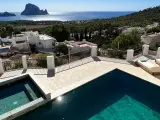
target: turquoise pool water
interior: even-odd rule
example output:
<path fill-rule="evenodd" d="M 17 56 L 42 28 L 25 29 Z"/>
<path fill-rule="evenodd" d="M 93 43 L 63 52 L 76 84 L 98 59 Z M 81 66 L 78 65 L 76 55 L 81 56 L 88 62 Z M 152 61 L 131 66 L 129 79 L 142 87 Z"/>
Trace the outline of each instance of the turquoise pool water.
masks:
<path fill-rule="evenodd" d="M 16 120 L 29 120 L 33 119 L 44 120 L 44 119 L 49 120 L 160 120 L 160 87 L 154 85 L 138 78 L 130 75 L 117 69 L 113 71 L 96 79 L 95 80 L 80 87 L 64 95 L 60 98 L 53 101 L 39 108 L 35 109 L 35 110 L 20 117 Z"/>
<path fill-rule="evenodd" d="M 29 77 L 28 77 L 24 79 L 17 82 L 16 82 L 6 85 L 0 87 L 0 115 L 5 113 L 16 108 L 21 106 L 34 100 L 40 97 L 41 95 L 41 93 L 37 90 L 35 85 L 34 85 Z"/>
<path fill-rule="evenodd" d="M 121 99 L 115 103 L 108 107 L 103 110 L 90 118 L 88 119 L 91 120 L 160 120 L 160 114 L 150 109 L 150 108 L 143 104 L 137 101 L 129 96 L 125 95 L 127 96 L 125 96 Z"/>

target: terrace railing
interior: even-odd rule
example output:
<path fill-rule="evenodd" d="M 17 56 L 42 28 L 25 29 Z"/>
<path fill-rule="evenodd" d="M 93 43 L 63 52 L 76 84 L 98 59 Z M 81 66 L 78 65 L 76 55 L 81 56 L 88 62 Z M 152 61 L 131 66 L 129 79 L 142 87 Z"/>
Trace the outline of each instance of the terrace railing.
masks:
<path fill-rule="evenodd" d="M 27 68 L 36 69 L 43 68 L 47 68 L 47 58 L 45 57 L 41 57 L 43 58 L 35 58 L 37 59 L 30 58 L 26 58 L 26 62 L 25 63 L 25 59 L 21 60 L 23 59 L 19 59 L 13 60 L 3 61 L 4 70 L 7 71 L 16 69 L 20 69 L 24 67 L 26 63 L 27 61 Z M 78 66 L 83 64 L 85 62 L 83 61 L 81 60 L 83 59 L 91 56 L 91 49 L 86 49 L 88 50 L 82 50 L 78 52 L 72 53 L 66 55 L 60 56 L 56 56 L 54 59 L 55 63 L 55 67 L 58 67 L 64 65 L 70 66 L 68 67 L 71 68 L 74 66 Z M 86 62 L 87 60 L 84 61 Z M 77 62 L 74 61 L 79 61 Z"/>
<path fill-rule="evenodd" d="M 31 58 L 27 59 L 27 64 L 28 68 L 47 68 L 47 62 L 46 58 L 30 59 Z"/>
<path fill-rule="evenodd" d="M 55 57 L 55 66 L 60 66 L 65 64 L 69 64 L 69 55 L 65 55 L 61 56 Z"/>
<path fill-rule="evenodd" d="M 89 57 L 91 56 L 91 52 L 90 49 L 88 50 L 84 50 L 77 52 L 66 55 L 56 57 L 55 59 L 55 63 L 56 67 L 59 66 L 66 64 L 67 64 L 80 60 L 84 58 Z"/>
<path fill-rule="evenodd" d="M 70 54 L 70 62 L 72 62 L 83 59 L 87 57 L 90 57 L 91 53 L 91 51 L 89 50 L 85 50 L 75 53 Z"/>
<path fill-rule="evenodd" d="M 56 68 L 56 73 L 58 73 L 72 68 L 77 67 L 79 66 L 93 61 L 93 60 L 94 59 L 90 58 L 91 54 L 91 51 L 89 50 L 84 50 L 82 51 L 81 51 L 69 54 L 70 55 L 60 56 L 55 58 L 55 65 L 57 69 Z M 84 59 L 85 58 L 87 59 Z"/>
<path fill-rule="evenodd" d="M 136 59 L 140 57 L 141 55 L 142 57 L 142 49 L 138 49 L 134 50 L 134 59 Z"/>
<path fill-rule="evenodd" d="M 23 68 L 22 59 L 15 59 L 17 60 L 14 60 L 10 61 L 12 60 L 4 61 L 3 62 L 3 66 L 5 71 L 11 71 L 9 70 L 19 69 Z"/>
<path fill-rule="evenodd" d="M 102 49 L 99 49 L 98 51 L 98 55 L 103 57 L 112 58 L 125 59 L 126 59 L 127 51 L 126 50 L 122 50 L 110 49 L 104 49 L 106 50 Z"/>

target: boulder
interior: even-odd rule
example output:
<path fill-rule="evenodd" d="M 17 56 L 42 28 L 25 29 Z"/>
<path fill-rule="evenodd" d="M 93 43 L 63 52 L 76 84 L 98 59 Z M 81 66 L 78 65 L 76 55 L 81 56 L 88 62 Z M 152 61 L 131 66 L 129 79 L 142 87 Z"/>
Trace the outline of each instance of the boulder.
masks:
<path fill-rule="evenodd" d="M 27 5 L 26 3 L 25 10 L 20 14 L 23 15 L 47 15 L 48 13 L 46 9 L 44 10 L 39 10 L 41 9 L 37 6 L 33 4 L 29 3 Z"/>

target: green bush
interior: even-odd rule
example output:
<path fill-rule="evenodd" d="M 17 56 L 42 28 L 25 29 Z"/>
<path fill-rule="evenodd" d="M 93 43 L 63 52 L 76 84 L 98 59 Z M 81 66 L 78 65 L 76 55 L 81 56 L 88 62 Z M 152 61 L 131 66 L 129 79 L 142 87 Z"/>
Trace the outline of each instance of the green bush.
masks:
<path fill-rule="evenodd" d="M 140 44 L 141 43 L 141 39 L 139 33 L 135 30 L 134 30 L 130 33 L 123 34 L 125 33 L 123 33 L 119 35 L 116 39 L 112 41 L 111 46 L 113 49 L 118 49 L 118 45 L 119 47 L 119 49 L 126 50 L 130 48 L 134 48 L 133 47 Z"/>
<path fill-rule="evenodd" d="M 124 57 L 124 51 L 112 50 L 108 50 L 108 53 L 107 53 L 109 57 L 114 58 L 126 59 Z"/>
<path fill-rule="evenodd" d="M 14 64 L 13 69 L 16 69 L 23 68 L 22 61 L 14 61 Z"/>
<path fill-rule="evenodd" d="M 36 56 L 37 64 L 36 64 L 38 67 L 47 68 L 47 56 L 52 56 L 53 55 L 54 57 L 54 54 L 39 54 Z"/>
<path fill-rule="evenodd" d="M 59 53 L 61 53 L 65 55 L 68 54 L 68 49 L 67 45 L 63 43 L 58 43 L 60 44 L 56 45 L 55 49 L 57 53 L 61 54 Z"/>
<path fill-rule="evenodd" d="M 147 33 L 155 33 L 156 31 L 156 33 L 160 32 L 160 27 L 159 26 L 157 27 L 152 28 L 148 30 L 147 29 Z"/>

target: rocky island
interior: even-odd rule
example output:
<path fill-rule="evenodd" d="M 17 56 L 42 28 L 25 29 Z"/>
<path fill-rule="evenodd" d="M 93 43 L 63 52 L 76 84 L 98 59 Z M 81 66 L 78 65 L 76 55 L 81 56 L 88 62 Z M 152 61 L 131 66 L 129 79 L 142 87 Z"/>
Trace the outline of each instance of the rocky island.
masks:
<path fill-rule="evenodd" d="M 16 16 L 15 14 L 7 12 L 3 12 L 5 13 L 0 13 L 0 17 L 5 17 Z"/>
<path fill-rule="evenodd" d="M 25 10 L 20 14 L 23 15 L 47 15 L 48 13 L 46 9 L 44 10 L 39 10 L 41 9 L 37 6 L 33 4 L 29 3 L 27 5 L 26 3 Z"/>

